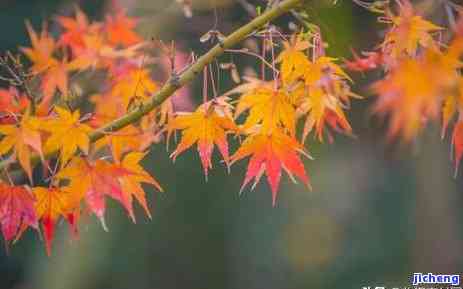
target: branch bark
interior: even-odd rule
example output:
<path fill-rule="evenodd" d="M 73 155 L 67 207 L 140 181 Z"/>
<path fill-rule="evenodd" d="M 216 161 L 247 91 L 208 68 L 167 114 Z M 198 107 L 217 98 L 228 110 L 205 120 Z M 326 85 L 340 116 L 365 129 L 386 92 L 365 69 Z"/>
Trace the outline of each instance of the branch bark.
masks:
<path fill-rule="evenodd" d="M 203 55 L 193 64 L 181 74 L 174 78 L 169 79 L 150 99 L 143 103 L 135 109 L 117 119 L 112 121 L 89 133 L 90 141 L 94 142 L 109 134 L 117 131 L 137 121 L 163 103 L 168 98 L 174 94 L 177 90 L 193 80 L 196 76 L 200 74 L 204 67 L 210 63 L 219 56 L 226 50 L 246 39 L 249 35 L 269 22 L 279 17 L 293 9 L 304 2 L 304 0 L 283 0 L 278 4 L 255 18 L 226 37 L 223 41 L 216 45 Z M 7 161 L 0 161 L 0 169 L 2 169 L 11 163 Z M 45 158 L 49 158 L 58 153 L 57 150 L 46 154 Z M 34 156 L 31 161 L 35 163 L 39 161 L 38 157 Z"/>

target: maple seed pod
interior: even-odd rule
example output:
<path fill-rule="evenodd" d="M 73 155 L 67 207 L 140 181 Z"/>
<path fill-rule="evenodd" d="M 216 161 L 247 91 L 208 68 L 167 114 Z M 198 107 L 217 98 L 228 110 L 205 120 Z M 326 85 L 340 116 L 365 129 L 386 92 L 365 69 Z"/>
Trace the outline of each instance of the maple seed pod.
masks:
<path fill-rule="evenodd" d="M 216 30 L 211 30 L 201 36 L 200 38 L 200 42 L 203 43 L 210 41 L 212 42 L 216 40 L 220 43 L 224 43 L 223 42 L 226 38 L 220 31 Z"/>

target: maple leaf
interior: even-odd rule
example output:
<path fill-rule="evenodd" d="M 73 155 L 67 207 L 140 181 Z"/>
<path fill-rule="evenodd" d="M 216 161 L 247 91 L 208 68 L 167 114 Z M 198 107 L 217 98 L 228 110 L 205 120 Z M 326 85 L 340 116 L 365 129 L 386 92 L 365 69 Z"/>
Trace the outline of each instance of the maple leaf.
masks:
<path fill-rule="evenodd" d="M 243 130 L 250 130 L 259 125 L 263 132 L 271 132 L 274 128 L 282 127 L 288 130 L 292 136 L 295 134 L 295 110 L 293 106 L 289 95 L 285 89 L 276 89 L 273 82 L 266 82 L 248 78 L 248 83 L 239 86 L 226 94 L 229 95 L 238 93 L 241 94 L 235 113 L 235 118 L 239 117 L 240 115 L 249 110 L 249 114 L 246 119 L 243 125 Z"/>
<path fill-rule="evenodd" d="M 138 43 L 142 41 L 141 37 L 137 34 L 134 30 L 137 24 L 137 20 L 126 16 L 125 11 L 119 8 L 115 16 L 108 16 L 106 20 L 105 27 L 108 37 L 109 42 L 113 45 L 131 46 Z"/>
<path fill-rule="evenodd" d="M 315 85 L 322 85 L 326 82 L 328 82 L 332 79 L 329 78 L 336 78 L 344 80 L 352 81 L 346 72 L 337 64 L 334 62 L 338 59 L 332 57 L 322 56 L 317 58 L 317 59 L 310 63 L 309 67 L 305 71 L 304 78 L 306 85 L 310 86 Z"/>
<path fill-rule="evenodd" d="M 33 65 L 31 69 L 34 73 L 40 73 L 49 68 L 55 65 L 57 61 L 53 56 L 56 46 L 56 42 L 48 33 L 46 25 L 43 25 L 40 35 L 36 33 L 29 22 L 26 22 L 26 27 L 29 34 L 31 40 L 32 48 L 20 48 L 29 58 L 32 61 Z"/>
<path fill-rule="evenodd" d="M 440 110 L 441 104 L 445 97 L 453 92 L 458 83 L 458 76 L 456 69 L 461 66 L 458 60 L 452 58 L 448 55 L 435 50 L 427 50 L 422 57 L 415 59 L 406 58 L 400 61 L 394 69 L 384 79 L 377 82 L 373 85 L 373 89 L 378 95 L 378 99 L 372 111 L 380 115 L 390 114 L 389 127 L 389 137 L 392 138 L 400 134 L 406 142 L 411 140 L 421 129 L 428 119 L 437 119 Z"/>
<path fill-rule="evenodd" d="M 393 26 L 386 34 L 385 39 L 382 45 L 384 50 L 387 52 L 392 59 L 397 59 L 401 57 L 405 54 L 411 56 L 415 56 L 418 48 L 420 47 L 429 48 L 436 47 L 436 43 L 431 34 L 444 29 L 428 21 L 416 14 L 410 1 L 406 0 L 400 6 L 399 16 L 389 16 Z"/>
<path fill-rule="evenodd" d="M 174 130 L 183 130 L 181 140 L 177 147 L 171 155 L 175 162 L 176 157 L 196 143 L 206 179 L 208 174 L 208 169 L 212 168 L 211 157 L 213 150 L 215 144 L 218 148 L 228 168 L 229 162 L 229 154 L 227 136 L 228 132 L 237 130 L 232 117 L 228 115 L 214 103 L 209 102 L 200 106 L 195 112 L 178 115 L 167 124 L 168 136 L 168 141 Z"/>
<path fill-rule="evenodd" d="M 74 202 L 77 203 L 84 199 L 88 208 L 99 218 L 105 230 L 107 230 L 104 218 L 105 208 L 106 210 L 105 196 L 110 196 L 119 201 L 123 200 L 122 190 L 117 178 L 127 173 L 126 171 L 116 167 L 112 164 L 101 159 L 91 162 L 85 158 L 79 157 L 73 157 L 68 165 L 58 172 L 55 177 L 58 179 L 69 179 L 68 191 L 75 197 Z"/>
<path fill-rule="evenodd" d="M 158 87 L 156 83 L 152 79 L 150 75 L 150 71 L 133 64 L 127 62 L 122 65 L 120 65 L 116 68 L 111 70 L 113 86 L 112 86 L 110 94 L 116 97 L 120 97 L 125 108 L 127 109 L 130 103 L 135 99 L 144 100 L 148 98 Z"/>
<path fill-rule="evenodd" d="M 350 134 L 352 133 L 352 129 L 342 109 L 342 103 L 334 96 L 326 93 L 322 88 L 318 88 L 314 89 L 311 89 L 308 95 L 299 108 L 299 111 L 304 114 L 307 114 L 304 126 L 302 139 L 305 141 L 310 132 L 315 129 L 316 135 L 321 143 L 323 141 L 323 133 L 325 130 L 325 126 L 327 125 L 336 131 Z M 332 136 L 328 134 L 331 142 Z"/>
<path fill-rule="evenodd" d="M 124 199 L 124 205 L 131 219 L 135 222 L 135 218 L 132 207 L 133 199 L 134 197 L 142 207 L 149 218 L 152 217 L 148 208 L 145 196 L 145 192 L 141 186 L 141 183 L 149 184 L 155 187 L 158 191 L 162 192 L 163 190 L 158 182 L 145 171 L 141 166 L 139 162 L 145 157 L 146 153 L 138 152 L 131 152 L 124 156 L 123 160 L 119 165 L 120 168 L 127 171 L 127 173 L 119 178 Z"/>
<path fill-rule="evenodd" d="M 65 60 L 59 60 L 53 57 L 56 46 L 55 40 L 49 36 L 45 24 L 43 28 L 40 36 L 36 34 L 29 22 L 26 22 L 27 29 L 31 38 L 32 48 L 22 48 L 22 50 L 29 58 L 34 63 L 31 69 L 34 74 L 43 74 L 41 81 L 41 86 L 44 97 L 43 102 L 48 103 L 57 89 L 64 95 L 68 95 L 68 65 Z"/>
<path fill-rule="evenodd" d="M 114 160 L 120 160 L 124 152 L 131 151 L 135 151 L 140 150 L 142 142 L 143 133 L 137 127 L 130 125 L 114 133 L 109 134 L 95 143 L 95 147 L 97 150 L 102 148 L 106 146 L 110 148 Z"/>
<path fill-rule="evenodd" d="M 0 182 L 0 222 L 2 233 L 7 245 L 11 241 L 18 237 L 18 234 L 23 226 L 38 229 L 38 223 L 36 214 L 34 210 L 34 198 L 29 189 L 24 186 L 10 186 Z"/>
<path fill-rule="evenodd" d="M 245 178 L 240 191 L 254 178 L 254 184 L 252 188 L 256 186 L 263 174 L 265 173 L 272 192 L 272 203 L 275 207 L 279 184 L 280 182 L 282 169 L 288 174 L 293 181 L 295 181 L 294 175 L 299 178 L 302 182 L 310 188 L 310 183 L 303 164 L 298 154 L 306 155 L 302 145 L 298 143 L 296 139 L 285 134 L 279 130 L 275 130 L 270 134 L 264 134 L 260 133 L 251 135 L 247 137 L 241 146 L 231 157 L 233 163 L 249 156 L 251 156 L 249 161 Z"/>
<path fill-rule="evenodd" d="M 34 187 L 32 190 L 36 200 L 35 204 L 34 204 L 37 217 L 40 221 L 44 230 L 44 238 L 47 254 L 51 256 L 51 250 L 52 242 L 54 238 L 55 226 L 58 220 L 63 217 L 69 220 L 67 221 L 72 223 L 72 220 L 69 221 L 70 216 L 78 203 L 76 204 L 72 202 L 72 195 L 66 188 L 48 187 L 50 188 L 42 187 Z"/>
<path fill-rule="evenodd" d="M 68 82 L 69 82 L 68 75 L 68 63 L 64 60 L 59 62 L 58 62 L 53 66 L 48 69 L 43 75 L 41 85 L 42 91 L 45 97 L 43 101 L 44 102 L 48 101 L 58 89 L 62 94 L 62 95 L 67 96 L 69 87 Z"/>
<path fill-rule="evenodd" d="M 57 21 L 65 30 L 61 35 L 59 39 L 59 43 L 68 46 L 74 51 L 85 47 L 84 35 L 88 34 L 97 33 L 101 25 L 97 23 L 90 24 L 89 20 L 85 14 L 80 8 L 76 6 L 75 9 L 75 17 L 58 16 Z"/>
<path fill-rule="evenodd" d="M 308 66 L 310 61 L 309 60 L 304 52 L 306 50 L 310 47 L 309 41 L 303 39 L 301 35 L 293 35 L 289 41 L 283 41 L 284 48 L 275 61 L 281 62 L 281 77 L 284 82 L 292 82 L 303 75 L 305 70 Z"/>
<path fill-rule="evenodd" d="M 56 179 L 68 179 L 70 183 L 68 189 L 76 198 L 76 203 L 80 200 L 85 199 L 87 206 L 100 220 L 105 230 L 107 230 L 104 217 L 106 207 L 105 196 L 109 196 L 122 204 L 127 211 L 130 217 L 135 221 L 132 206 L 133 196 L 141 205 L 149 217 L 150 215 L 146 203 L 144 192 L 139 183 L 146 183 L 155 186 L 158 190 L 162 191 L 160 185 L 137 163 L 144 157 L 145 153 L 133 152 L 126 155 L 121 162 L 117 164 L 113 164 L 101 159 L 91 162 L 84 158 L 78 157 L 74 157 L 67 166 L 56 175 Z"/>
<path fill-rule="evenodd" d="M 95 94 L 90 97 L 90 101 L 94 104 L 95 108 L 93 115 L 90 121 L 90 125 L 95 128 L 99 127 L 110 121 L 111 121 L 121 116 L 127 112 L 127 109 L 123 102 L 121 98 L 115 97 L 110 93 L 106 93 L 102 94 Z"/>
<path fill-rule="evenodd" d="M 7 89 L 0 89 L 0 124 L 10 124 L 15 122 L 16 114 L 23 112 L 28 106 L 30 102 L 26 95 L 21 94 L 15 87 L 11 86 Z"/>
<path fill-rule="evenodd" d="M 131 46 L 125 49 L 116 49 L 110 44 L 107 41 L 102 33 L 91 33 L 83 35 L 84 47 L 76 47 L 74 52 L 75 56 L 73 60 L 69 63 L 68 68 L 71 70 L 78 70 L 80 71 L 88 69 L 98 69 L 109 68 L 116 63 L 116 60 L 121 59 L 130 59 L 139 56 L 137 51 L 143 46 L 143 43 Z"/>
<path fill-rule="evenodd" d="M 26 113 L 22 118 L 19 124 L 14 124 L 0 125 L 0 135 L 5 135 L 0 142 L 0 155 L 4 155 L 13 150 L 14 155 L 26 173 L 31 183 L 32 183 L 32 168 L 30 163 L 31 151 L 32 150 L 39 154 L 43 161 L 41 136 L 40 135 L 39 128 L 41 123 L 39 119 L 30 116 Z"/>
<path fill-rule="evenodd" d="M 89 139 L 88 134 L 91 130 L 91 127 L 80 122 L 80 112 L 77 110 L 71 113 L 69 110 L 55 106 L 54 110 L 57 114 L 57 118 L 52 119 L 45 122 L 42 129 L 50 133 L 50 135 L 45 144 L 45 151 L 49 152 L 59 150 L 60 154 L 61 166 L 64 166 L 77 150 L 80 149 L 84 154 L 88 154 L 89 146 Z"/>
<path fill-rule="evenodd" d="M 122 53 L 117 54 L 113 47 L 108 44 L 101 33 L 94 33 L 90 34 L 86 34 L 82 36 L 83 38 L 84 46 L 80 47 L 76 47 L 74 51 L 75 56 L 73 60 L 69 63 L 69 69 L 82 71 L 90 68 L 94 70 L 111 66 L 116 57 L 120 55 L 129 57 L 134 55 L 132 52 Z"/>
<path fill-rule="evenodd" d="M 336 131 L 341 131 L 351 135 L 352 130 L 345 116 L 343 109 L 349 106 L 350 98 L 360 98 L 360 96 L 352 93 L 348 84 L 350 80 L 349 76 L 343 71 L 341 67 L 334 62 L 337 59 L 323 56 L 311 62 L 305 72 L 304 77 L 306 92 L 300 100 L 298 107 L 298 113 L 307 115 L 302 138 L 304 142 L 309 133 L 315 128 L 319 141 L 323 141 L 323 134 L 326 124 Z M 328 134 L 331 140 L 331 135 Z"/>
<path fill-rule="evenodd" d="M 95 143 L 95 149 L 99 150 L 105 147 L 110 149 L 114 160 L 119 161 L 123 153 L 130 151 L 142 151 L 147 148 L 150 144 L 158 139 L 158 133 L 156 129 L 163 125 L 171 118 L 172 108 L 168 100 L 161 105 L 159 114 L 160 114 L 159 120 L 155 117 L 158 113 L 155 111 L 143 117 L 138 126 L 129 125 L 117 131 L 106 135 Z M 110 92 L 102 95 L 92 95 L 91 100 L 95 105 L 95 109 L 94 114 L 89 124 L 93 127 L 97 128 L 123 115 L 127 112 L 127 107 L 130 103 L 124 103 L 124 100 L 118 97 L 116 98 Z"/>
<path fill-rule="evenodd" d="M 156 119 L 157 111 L 151 113 L 142 118 L 138 126 L 129 125 L 116 132 L 111 133 L 106 135 L 95 143 L 95 149 L 99 150 L 105 147 L 110 149 L 114 160 L 119 161 L 123 153 L 130 151 L 141 151 L 145 149 L 158 138 L 156 129 L 165 124 L 168 117 L 170 120 L 171 113 L 165 105 L 171 103 L 167 101 L 161 105 L 160 120 Z M 124 103 L 124 100 L 119 97 L 115 97 L 110 91 L 102 95 L 92 95 L 91 100 L 95 105 L 95 109 L 94 114 L 89 124 L 93 127 L 97 128 L 123 115 L 127 112 L 127 106 L 131 103 Z"/>
<path fill-rule="evenodd" d="M 94 69 L 101 68 L 105 67 L 107 64 L 102 60 L 104 59 L 103 55 L 106 53 L 111 53 L 112 48 L 106 44 L 102 35 L 97 33 L 91 34 L 86 34 L 82 36 L 84 45 L 81 47 L 75 47 L 74 52 L 75 56 L 73 60 L 69 63 L 69 68 L 73 70 L 84 70 L 90 68 Z"/>

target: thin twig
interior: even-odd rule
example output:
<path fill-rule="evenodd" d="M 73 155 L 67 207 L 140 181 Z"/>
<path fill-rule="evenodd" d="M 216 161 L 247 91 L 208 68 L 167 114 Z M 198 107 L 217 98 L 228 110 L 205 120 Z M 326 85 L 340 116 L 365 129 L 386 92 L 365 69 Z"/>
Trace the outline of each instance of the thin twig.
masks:
<path fill-rule="evenodd" d="M 260 55 L 245 49 L 227 49 L 226 52 L 239 53 L 241 53 L 256 57 L 257 58 L 262 61 L 263 64 L 267 66 L 271 69 L 275 71 L 273 72 L 279 73 L 279 72 L 272 64 L 265 60 L 265 58 Z"/>

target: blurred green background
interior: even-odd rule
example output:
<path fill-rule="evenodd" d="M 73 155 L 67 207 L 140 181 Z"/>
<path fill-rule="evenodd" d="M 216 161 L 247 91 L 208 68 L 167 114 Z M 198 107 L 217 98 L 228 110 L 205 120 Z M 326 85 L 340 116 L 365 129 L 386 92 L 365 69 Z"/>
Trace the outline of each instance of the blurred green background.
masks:
<path fill-rule="evenodd" d="M 364 286 L 409 286 L 408 277 L 414 272 L 459 273 L 463 267 L 462 177 L 453 180 L 453 167 L 449 159 L 449 142 L 440 140 L 438 127 L 429 127 L 415 143 L 408 145 L 387 144 L 383 125 L 368 112 L 373 97 L 368 96 L 367 82 L 378 75 L 364 76 L 356 74 L 354 90 L 366 96 L 366 100 L 355 102 L 349 114 L 357 139 L 337 135 L 334 144 L 319 144 L 312 140 L 307 147 L 316 160 L 306 162 L 314 190 L 310 191 L 283 178 L 276 207 L 272 209 L 270 189 L 264 180 L 253 192 L 238 193 L 244 175 L 246 161 L 234 166 L 229 176 L 217 157 L 208 182 L 204 180 L 197 153 L 194 149 L 181 156 L 173 166 L 163 143 L 153 146 L 150 154 L 144 161 L 144 165 L 163 185 L 165 193 L 147 191 L 154 220 L 147 220 L 138 209 L 138 224 L 132 224 L 121 207 L 110 201 L 107 217 L 109 232 L 105 232 L 93 217 L 82 225 L 80 241 L 70 241 L 66 226 L 59 226 L 52 257 L 48 258 L 38 235 L 30 232 L 12 248 L 9 256 L 0 249 L 0 288 L 94 289 L 101 288 L 204 288 L 250 289 L 293 288 L 360 288 Z M 129 14 L 140 17 L 140 32 L 148 38 L 175 39 L 184 50 L 205 51 L 208 47 L 198 42 L 199 37 L 210 29 L 214 21 L 213 7 L 217 7 L 219 31 L 227 33 L 250 19 L 240 4 L 230 0 L 194 0 L 194 16 L 191 20 L 184 17 L 179 6 L 173 0 L 119 0 L 120 5 L 127 8 Z M 346 1 L 339 0 L 334 6 L 327 1 L 316 1 L 308 10 L 313 22 L 321 26 L 330 45 L 329 52 L 336 57 L 350 57 L 350 48 L 361 50 L 372 49 L 379 39 L 382 26 L 377 25 L 375 17 Z M 36 28 L 57 14 L 72 14 L 74 4 L 80 5 L 93 19 L 102 19 L 111 1 L 3 0 L 0 4 L 0 51 L 14 50 L 29 43 L 23 21 L 30 19 Z M 234 56 L 240 70 L 256 61 L 251 58 Z M 198 103 L 202 97 L 198 82 L 191 86 L 192 99 Z M 51 22 L 51 30 L 58 34 L 58 28 Z M 225 80 L 221 90 L 227 89 L 230 84 Z M 276 23 L 287 25 L 288 17 Z"/>

